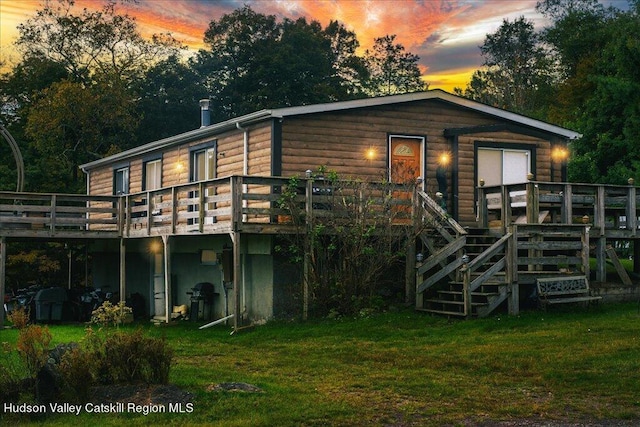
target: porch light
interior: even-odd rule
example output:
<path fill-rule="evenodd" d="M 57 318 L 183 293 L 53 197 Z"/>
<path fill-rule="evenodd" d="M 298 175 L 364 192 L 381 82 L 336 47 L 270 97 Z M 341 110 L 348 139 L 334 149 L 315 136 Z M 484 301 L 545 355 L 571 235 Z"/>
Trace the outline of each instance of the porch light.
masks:
<path fill-rule="evenodd" d="M 153 240 L 149 245 L 149 251 L 152 253 L 160 253 L 162 247 L 160 242 L 157 240 Z"/>
<path fill-rule="evenodd" d="M 628 184 L 631 186 L 633 186 L 635 182 L 634 178 L 630 177 L 628 180 Z"/>
<path fill-rule="evenodd" d="M 424 256 L 422 252 L 416 254 L 416 260 L 419 264 L 420 263 L 424 260 Z"/>
<path fill-rule="evenodd" d="M 562 147 L 555 147 L 552 151 L 551 155 L 553 160 L 554 161 L 559 163 L 563 162 L 568 158 L 569 154 L 568 150 L 566 148 Z"/>
<path fill-rule="evenodd" d="M 184 166 L 182 162 L 180 162 L 180 161 L 176 163 L 176 171 L 178 172 L 182 172 L 184 170 Z"/>
<path fill-rule="evenodd" d="M 369 160 L 374 160 L 376 157 L 376 152 L 375 148 L 371 147 L 370 147 L 366 150 L 365 155 L 366 159 Z"/>
<path fill-rule="evenodd" d="M 442 152 L 444 153 L 441 153 L 438 159 L 438 163 L 441 167 L 445 167 L 449 165 L 451 160 L 451 156 L 450 153 L 446 152 Z"/>

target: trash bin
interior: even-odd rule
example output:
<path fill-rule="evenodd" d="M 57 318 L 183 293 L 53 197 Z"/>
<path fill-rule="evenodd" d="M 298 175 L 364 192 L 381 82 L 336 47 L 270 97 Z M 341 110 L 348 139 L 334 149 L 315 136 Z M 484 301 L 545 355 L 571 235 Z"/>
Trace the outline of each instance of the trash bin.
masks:
<path fill-rule="evenodd" d="M 65 289 L 58 287 L 53 287 L 40 290 L 34 297 L 36 312 L 36 321 L 40 321 L 44 322 L 49 321 L 58 321 L 62 320 L 62 315 L 64 303 L 69 299 Z"/>

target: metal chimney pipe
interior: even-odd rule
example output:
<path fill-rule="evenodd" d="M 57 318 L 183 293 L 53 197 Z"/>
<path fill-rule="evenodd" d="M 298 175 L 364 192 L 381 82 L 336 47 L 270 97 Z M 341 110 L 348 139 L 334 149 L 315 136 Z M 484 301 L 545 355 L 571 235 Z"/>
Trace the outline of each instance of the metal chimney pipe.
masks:
<path fill-rule="evenodd" d="M 199 102 L 201 109 L 201 128 L 208 127 L 211 123 L 211 117 L 209 108 L 210 104 L 210 100 L 208 99 L 201 99 Z"/>

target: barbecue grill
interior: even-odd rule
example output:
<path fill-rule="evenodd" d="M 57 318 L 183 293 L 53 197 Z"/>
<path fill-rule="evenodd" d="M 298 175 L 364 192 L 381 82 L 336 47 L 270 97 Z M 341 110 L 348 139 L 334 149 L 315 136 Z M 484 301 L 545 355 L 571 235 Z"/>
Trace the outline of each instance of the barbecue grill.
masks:
<path fill-rule="evenodd" d="M 199 282 L 186 294 L 190 295 L 190 318 L 192 321 L 205 320 L 211 320 L 213 309 L 213 305 L 215 298 L 215 296 L 219 294 L 215 292 L 215 288 L 213 284 L 208 282 Z"/>

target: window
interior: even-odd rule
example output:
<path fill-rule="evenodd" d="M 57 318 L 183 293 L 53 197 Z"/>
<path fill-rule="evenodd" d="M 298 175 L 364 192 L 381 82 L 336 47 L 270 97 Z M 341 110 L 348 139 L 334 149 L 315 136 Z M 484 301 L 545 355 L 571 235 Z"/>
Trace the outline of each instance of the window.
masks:
<path fill-rule="evenodd" d="M 162 176 L 162 159 L 153 159 L 155 160 L 150 160 L 144 163 L 143 172 L 143 191 L 150 191 L 161 188 Z M 162 200 L 161 196 L 157 195 L 151 197 L 152 208 L 152 215 L 160 215 L 161 211 L 156 207 Z"/>
<path fill-rule="evenodd" d="M 118 168 L 114 170 L 114 192 L 113 190 L 114 195 L 125 195 L 129 193 L 129 166 Z"/>
<path fill-rule="evenodd" d="M 216 152 L 215 147 L 206 148 L 192 151 L 191 156 L 191 161 L 192 169 L 191 180 L 194 182 L 211 179 L 215 178 L 216 172 Z"/>
<path fill-rule="evenodd" d="M 216 147 L 215 142 L 204 145 L 195 147 L 191 150 L 190 157 L 190 164 L 191 168 L 190 178 L 192 182 L 205 181 L 216 178 Z M 210 188 L 206 188 L 204 196 L 208 197 L 215 194 L 215 190 Z M 205 216 L 205 224 L 210 224 L 215 222 L 215 218 L 210 216 Z M 207 203 L 204 210 L 212 210 L 216 208 L 216 203 Z M 195 211 L 199 210 L 196 204 L 195 206 L 190 206 L 190 210 Z M 199 197 L 198 192 L 194 191 L 190 197 Z"/>
<path fill-rule="evenodd" d="M 148 161 L 144 164 L 144 171 L 143 190 L 153 190 L 161 188 L 162 172 L 162 163 L 161 159 L 154 160 Z"/>

